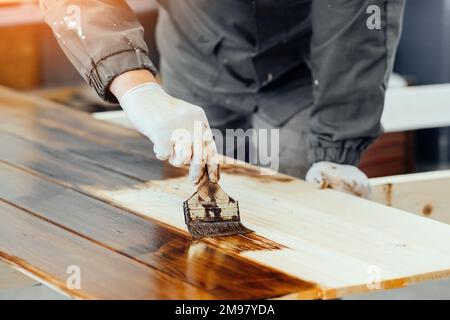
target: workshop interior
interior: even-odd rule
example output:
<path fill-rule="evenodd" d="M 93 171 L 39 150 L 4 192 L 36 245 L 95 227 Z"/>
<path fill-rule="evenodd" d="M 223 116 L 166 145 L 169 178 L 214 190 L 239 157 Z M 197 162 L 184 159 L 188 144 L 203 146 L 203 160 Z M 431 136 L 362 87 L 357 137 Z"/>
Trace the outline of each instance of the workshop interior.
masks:
<path fill-rule="evenodd" d="M 261 92 L 274 92 L 278 82 L 287 83 L 277 93 L 255 95 L 262 105 L 245 118 L 261 128 L 279 128 L 280 137 L 295 145 L 303 122 L 317 137 L 312 167 L 297 175 L 292 172 L 297 156 L 280 161 L 280 173 L 260 172 L 258 163 L 233 162 L 219 165 L 220 176 L 213 164 L 172 166 L 179 151 L 185 156 L 188 149 L 172 149 L 165 158 L 153 143 L 165 128 L 154 119 L 163 119 L 165 113 L 151 104 L 162 104 L 167 90 L 171 108 L 195 108 L 217 88 L 212 104 L 246 104 L 247 95 L 227 94 L 227 90 L 248 90 L 253 86 L 245 60 L 253 60 L 257 74 L 267 63 L 279 73 L 300 48 L 286 40 L 259 55 L 238 44 L 254 29 L 246 25 L 244 13 L 227 16 L 226 7 L 252 6 L 265 10 L 260 19 L 271 15 L 271 9 L 257 7 L 261 1 L 220 0 L 221 6 L 202 0 L 190 0 L 178 11 L 179 0 L 92 1 L 81 9 L 81 20 L 91 7 L 96 32 L 77 35 L 68 10 L 84 1 L 41 2 L 5 0 L 0 3 L 0 300 L 136 299 L 240 299 L 322 299 L 369 300 L 450 299 L 450 53 L 450 0 L 360 1 L 374 6 L 381 5 L 381 30 L 366 30 L 387 35 L 385 40 L 351 37 L 357 33 L 344 29 L 329 40 L 337 42 L 346 35 L 353 45 L 341 46 L 368 64 L 341 62 L 336 51 L 325 53 L 328 43 L 313 48 L 303 67 L 321 78 L 312 84 L 312 105 L 330 98 L 312 113 L 317 118 L 277 121 L 284 103 L 289 109 L 288 99 L 300 100 L 288 83 L 295 83 L 300 67 L 288 74 L 293 80 L 275 77 Z M 349 98 L 350 103 L 365 105 L 347 112 L 354 122 L 346 120 L 345 105 L 329 119 L 333 104 L 348 100 L 337 95 L 351 75 L 358 75 L 360 84 L 375 65 L 389 65 L 389 53 L 372 58 L 364 46 L 387 46 L 395 13 L 401 26 L 389 81 L 384 89 L 381 83 L 365 98 Z M 295 9 L 312 15 L 312 39 L 330 31 L 320 14 L 336 9 L 335 26 L 341 18 L 350 23 L 344 1 L 311 0 L 318 5 L 298 0 L 274 2 L 272 11 L 289 17 L 256 29 L 261 35 L 293 23 Z M 157 28 L 176 25 L 175 17 L 187 19 L 185 28 L 159 31 L 186 34 L 225 30 L 215 43 L 185 40 L 159 42 Z M 119 27 L 132 26 L 123 32 L 138 52 L 119 58 L 120 53 L 95 61 L 95 56 L 120 39 Z M 154 70 L 178 70 L 169 63 L 181 58 L 180 71 L 192 70 L 190 77 L 172 77 L 188 88 L 203 88 L 187 94 L 169 76 L 161 81 Z M 355 146 L 369 141 L 355 161 L 328 140 L 340 136 L 342 149 L 359 139 Z M 68 31 L 59 35 L 57 23 L 55 5 L 65 9 L 61 23 Z M 199 81 L 186 80 L 209 73 L 213 65 L 223 74 Z M 215 115 L 207 113 L 211 126 L 239 113 Z M 125 83 L 141 76 L 153 79 L 130 90 Z M 174 121 L 177 110 L 169 109 L 172 125 L 190 120 L 189 113 Z M 117 81 L 127 63 L 127 72 L 136 72 L 136 78 Z M 149 104 L 150 118 L 133 110 L 144 103 Z M 100 38 L 106 20 L 114 23 L 105 39 Z M 354 14 L 368 17 L 379 12 L 372 7 Z M 144 35 L 134 29 L 133 13 L 145 31 Z M 378 113 L 367 105 L 377 103 L 379 92 L 383 91 Z M 340 125 L 347 121 L 352 126 L 340 135 Z M 127 92 L 120 96 L 115 93 L 123 82 Z M 81 61 L 88 50 L 92 61 Z M 327 72 L 337 78 L 343 72 L 342 79 L 327 79 Z M 183 306 L 182 313 L 199 312 Z M 372 118 L 360 116 L 364 112 L 374 112 Z M 211 62 L 217 50 L 221 61 Z M 379 135 L 373 128 L 381 120 Z M 331 149 L 342 153 L 333 159 Z M 142 36 L 149 51 L 140 46 Z M 240 127 L 240 117 L 230 122 Z M 307 22 L 291 28 L 296 32 Z M 86 44 L 95 34 L 99 39 Z M 42 15 L 48 9 L 47 23 Z M 202 17 L 205 24 L 196 23 Z"/>

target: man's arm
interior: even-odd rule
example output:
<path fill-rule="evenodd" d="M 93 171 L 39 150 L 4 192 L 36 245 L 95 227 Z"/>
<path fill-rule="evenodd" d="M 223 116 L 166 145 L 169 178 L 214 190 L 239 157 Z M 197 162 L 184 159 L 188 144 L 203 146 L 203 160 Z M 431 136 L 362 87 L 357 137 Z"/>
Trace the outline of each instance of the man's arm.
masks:
<path fill-rule="evenodd" d="M 311 115 L 310 159 L 312 162 L 325 161 L 342 164 L 358 165 L 362 151 L 380 135 L 381 131 L 380 119 L 382 114 L 386 89 L 399 37 L 404 4 L 404 0 L 367 0 L 361 1 L 339 0 L 313 0 L 312 5 L 312 19 L 313 33 L 311 47 L 311 61 L 314 85 L 314 104 Z M 368 8 L 374 5 L 380 8 L 380 29 L 368 29 L 367 22 L 373 13 L 367 13 Z"/>
<path fill-rule="evenodd" d="M 47 24 L 51 27 L 56 38 L 64 52 L 82 76 L 97 92 L 101 98 L 111 102 L 117 102 L 116 98 L 109 90 L 109 86 L 115 77 L 131 70 L 145 69 L 156 75 L 156 69 L 148 57 L 148 49 L 143 37 L 144 30 L 131 9 L 124 0 L 39 0 Z"/>
<path fill-rule="evenodd" d="M 356 167 L 360 160 L 361 154 L 382 132 L 380 121 L 383 109 L 386 89 L 391 71 L 400 33 L 404 4 L 404 0 L 363 0 L 359 1 L 343 0 L 313 0 L 312 5 L 312 21 L 311 64 L 313 79 L 314 106 L 311 112 L 311 127 L 309 159 L 313 164 L 305 179 L 320 188 L 328 187 L 363 197 L 370 196 L 370 187 L 368 177 Z"/>
<path fill-rule="evenodd" d="M 170 96 L 155 82 L 156 70 L 147 55 L 147 48 L 143 36 L 143 28 L 126 2 L 121 0 L 39 0 L 44 13 L 46 21 L 52 29 L 62 49 L 87 82 L 96 90 L 100 97 L 111 102 L 119 102 L 135 128 L 153 142 L 155 155 L 160 160 L 168 160 L 174 166 L 190 165 L 190 180 L 195 184 L 199 184 L 205 171 L 205 163 L 208 163 L 208 174 L 212 182 L 217 182 L 219 178 L 217 151 L 206 116 L 202 108 Z"/>

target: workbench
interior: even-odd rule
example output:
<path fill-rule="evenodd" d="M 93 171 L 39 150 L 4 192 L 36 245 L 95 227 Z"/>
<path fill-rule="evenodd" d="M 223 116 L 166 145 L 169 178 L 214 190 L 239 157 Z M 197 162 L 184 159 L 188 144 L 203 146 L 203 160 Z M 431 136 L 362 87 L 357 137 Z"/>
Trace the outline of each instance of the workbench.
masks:
<path fill-rule="evenodd" d="M 401 287 L 415 282 L 450 277 L 450 225 L 331 190 L 317 190 L 305 182 L 282 174 L 260 175 L 259 169 L 247 164 L 223 166 L 221 184 L 225 191 L 239 201 L 243 223 L 256 233 L 249 235 L 192 241 L 183 222 L 182 202 L 196 190 L 186 182 L 187 169 L 176 169 L 154 158 L 150 142 L 132 130 L 94 119 L 89 114 L 73 110 L 46 100 L 0 87 L 0 259 L 42 283 L 73 298 L 89 299 L 332 299 L 355 293 Z M 80 282 L 75 288 L 71 281 L 78 271 Z"/>

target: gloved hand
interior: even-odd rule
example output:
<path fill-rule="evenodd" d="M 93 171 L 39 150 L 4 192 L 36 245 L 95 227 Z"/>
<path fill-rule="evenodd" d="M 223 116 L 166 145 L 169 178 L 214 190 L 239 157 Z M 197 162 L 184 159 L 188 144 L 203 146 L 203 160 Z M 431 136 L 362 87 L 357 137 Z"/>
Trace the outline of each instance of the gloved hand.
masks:
<path fill-rule="evenodd" d="M 356 167 L 351 165 L 347 165 L 335 164 L 336 163 L 322 161 L 313 164 L 307 173 L 306 177 L 306 181 L 311 183 L 322 189 L 329 188 L 348 193 L 361 197 L 366 198 L 370 197 L 370 185 L 368 177 Z"/>
<path fill-rule="evenodd" d="M 198 184 L 202 176 L 206 163 L 208 163 L 208 173 L 212 182 L 217 182 L 219 178 L 217 150 L 204 110 L 200 107 L 175 98 L 169 95 L 156 83 L 151 82 L 139 85 L 122 95 L 119 99 L 120 104 L 134 127 L 153 142 L 155 155 L 160 160 L 168 160 L 171 165 L 179 167 L 190 164 L 189 178 L 192 183 Z"/>

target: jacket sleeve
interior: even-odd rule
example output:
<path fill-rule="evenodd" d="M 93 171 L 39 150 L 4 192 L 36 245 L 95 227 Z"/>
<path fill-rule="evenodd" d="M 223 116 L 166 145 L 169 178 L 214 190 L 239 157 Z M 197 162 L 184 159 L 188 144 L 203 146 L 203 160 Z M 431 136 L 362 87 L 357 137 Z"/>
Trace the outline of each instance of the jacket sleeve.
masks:
<path fill-rule="evenodd" d="M 383 109 L 386 89 L 400 35 L 404 4 L 404 0 L 313 0 L 311 15 L 312 19 L 311 64 L 313 79 L 314 104 L 311 113 L 311 129 L 309 158 L 311 162 L 326 161 L 344 164 L 358 165 L 361 154 L 382 132 L 380 121 Z"/>
<path fill-rule="evenodd" d="M 52 30 L 60 46 L 81 75 L 97 92 L 102 99 L 111 102 L 117 102 L 116 98 L 108 89 L 109 85 L 115 77 L 127 71 L 139 69 L 147 69 L 156 75 L 156 70 L 148 56 L 148 49 L 143 37 L 144 30 L 131 9 L 124 0 L 40 0 L 40 4 L 45 20 Z"/>

